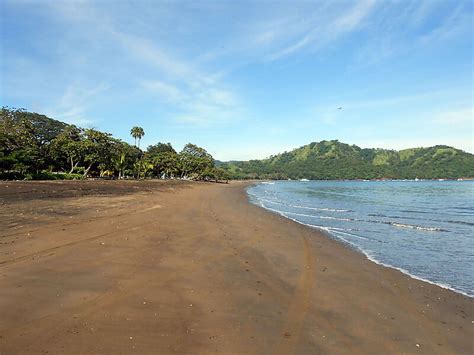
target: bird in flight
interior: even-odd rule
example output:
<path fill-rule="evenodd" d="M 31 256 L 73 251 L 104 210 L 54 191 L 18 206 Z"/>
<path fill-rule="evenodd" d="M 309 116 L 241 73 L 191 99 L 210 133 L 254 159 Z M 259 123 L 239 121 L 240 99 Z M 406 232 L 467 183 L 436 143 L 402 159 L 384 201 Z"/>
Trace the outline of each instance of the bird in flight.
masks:
<path fill-rule="evenodd" d="M 343 108 L 341 107 L 336 108 L 339 110 L 340 110 Z"/>

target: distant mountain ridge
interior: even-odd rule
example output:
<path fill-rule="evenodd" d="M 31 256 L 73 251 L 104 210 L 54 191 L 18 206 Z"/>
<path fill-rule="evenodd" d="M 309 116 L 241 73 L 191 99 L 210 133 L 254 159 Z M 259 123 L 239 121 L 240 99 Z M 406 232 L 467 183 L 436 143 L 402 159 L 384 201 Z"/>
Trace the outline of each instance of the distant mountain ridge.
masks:
<path fill-rule="evenodd" d="M 397 179 L 439 179 L 474 178 L 474 155 L 452 147 L 441 145 L 425 148 L 412 148 L 398 151 L 394 150 L 369 148 L 361 148 L 355 145 L 351 145 L 334 140 L 326 141 L 314 142 L 291 151 L 272 156 L 266 159 L 245 161 L 219 162 L 220 167 L 226 170 L 232 178 L 245 179 L 302 179 L 378 179 L 382 178 Z"/>

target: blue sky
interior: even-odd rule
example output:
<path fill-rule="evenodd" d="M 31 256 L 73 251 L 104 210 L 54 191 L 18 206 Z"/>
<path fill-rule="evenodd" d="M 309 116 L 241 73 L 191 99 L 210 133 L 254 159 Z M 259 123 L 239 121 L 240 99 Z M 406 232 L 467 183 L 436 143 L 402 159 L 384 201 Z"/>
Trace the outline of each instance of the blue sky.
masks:
<path fill-rule="evenodd" d="M 1 0 L 0 104 L 40 112 L 66 122 L 107 131 L 128 142 L 134 142 L 128 133 L 133 125 L 143 126 L 145 133 L 141 146 L 170 141 L 179 151 L 188 141 L 203 146 L 216 158 L 222 160 L 261 158 L 315 141 L 334 139 L 364 147 L 404 148 L 445 144 L 473 152 L 473 2 L 461 1 L 208 1 L 50 1 Z"/>

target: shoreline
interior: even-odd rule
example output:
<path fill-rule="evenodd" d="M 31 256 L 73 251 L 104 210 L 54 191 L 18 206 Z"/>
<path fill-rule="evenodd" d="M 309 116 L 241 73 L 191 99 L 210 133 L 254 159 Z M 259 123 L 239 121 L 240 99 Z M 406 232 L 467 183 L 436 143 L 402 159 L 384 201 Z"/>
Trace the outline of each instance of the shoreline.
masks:
<path fill-rule="evenodd" d="M 0 183 L 0 216 L 5 222 L 0 229 L 0 313 L 0 354 L 48 351 L 52 353 L 222 353 L 271 354 L 353 353 L 469 353 L 472 349 L 471 335 L 473 299 L 435 285 L 414 279 L 397 270 L 379 265 L 341 242 L 316 229 L 296 223 L 251 203 L 245 189 L 254 182 L 222 184 L 182 182 L 145 182 Z"/>
<path fill-rule="evenodd" d="M 337 241 L 342 245 L 356 252 L 365 256 L 370 261 L 377 265 L 394 270 L 398 271 L 403 274 L 408 276 L 413 279 L 429 284 L 434 285 L 446 290 L 474 299 L 474 294 L 469 294 L 463 291 L 457 289 L 450 285 L 445 284 L 427 279 L 413 274 L 404 268 L 385 263 L 385 262 L 378 260 L 358 245 L 342 238 L 319 226 L 315 226 L 311 224 L 300 221 L 295 218 L 292 218 L 277 210 L 259 205 L 250 201 L 250 196 L 247 191 L 250 187 L 263 182 L 257 181 L 250 183 L 244 188 L 244 192 L 249 198 L 249 203 L 265 210 L 269 212 L 283 217 L 298 224 L 311 228 L 333 240 Z M 361 180 L 312 180 L 315 181 L 363 181 Z M 388 181 L 415 181 L 413 180 L 385 180 Z M 383 180 L 369 180 L 372 181 L 383 182 Z M 428 182 L 432 180 L 424 180 Z M 453 182 L 457 180 L 449 180 Z"/>
<path fill-rule="evenodd" d="M 280 215 L 289 220 L 301 225 L 309 227 L 326 236 L 332 240 L 334 240 L 354 251 L 365 256 L 367 259 L 375 264 L 380 266 L 398 271 L 403 274 L 408 276 L 413 279 L 437 286 L 443 289 L 448 290 L 467 297 L 474 299 L 474 294 L 470 295 L 462 291 L 456 289 L 451 286 L 440 283 L 433 281 L 428 280 L 413 274 L 403 268 L 391 265 L 378 260 L 373 257 L 367 252 L 359 247 L 358 245 L 351 243 L 347 240 L 343 240 L 339 237 L 320 227 L 316 227 L 310 224 L 307 224 L 287 216 L 274 210 L 274 212 L 267 208 L 259 206 L 261 208 L 277 215 Z"/>

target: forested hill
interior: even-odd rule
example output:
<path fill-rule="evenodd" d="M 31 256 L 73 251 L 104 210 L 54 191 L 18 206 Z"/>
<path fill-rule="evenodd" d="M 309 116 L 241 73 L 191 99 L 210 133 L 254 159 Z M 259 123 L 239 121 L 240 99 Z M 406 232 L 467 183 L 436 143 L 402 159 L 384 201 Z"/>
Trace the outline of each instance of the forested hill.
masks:
<path fill-rule="evenodd" d="M 267 159 L 259 160 L 225 162 L 218 164 L 234 178 L 281 179 L 376 179 L 381 178 L 404 179 L 470 178 L 474 177 L 474 156 L 461 150 L 442 145 L 426 148 L 415 148 L 398 151 L 382 149 L 363 149 L 355 145 L 350 145 L 334 140 L 328 141 L 314 142 L 291 151 L 276 155 Z"/>

